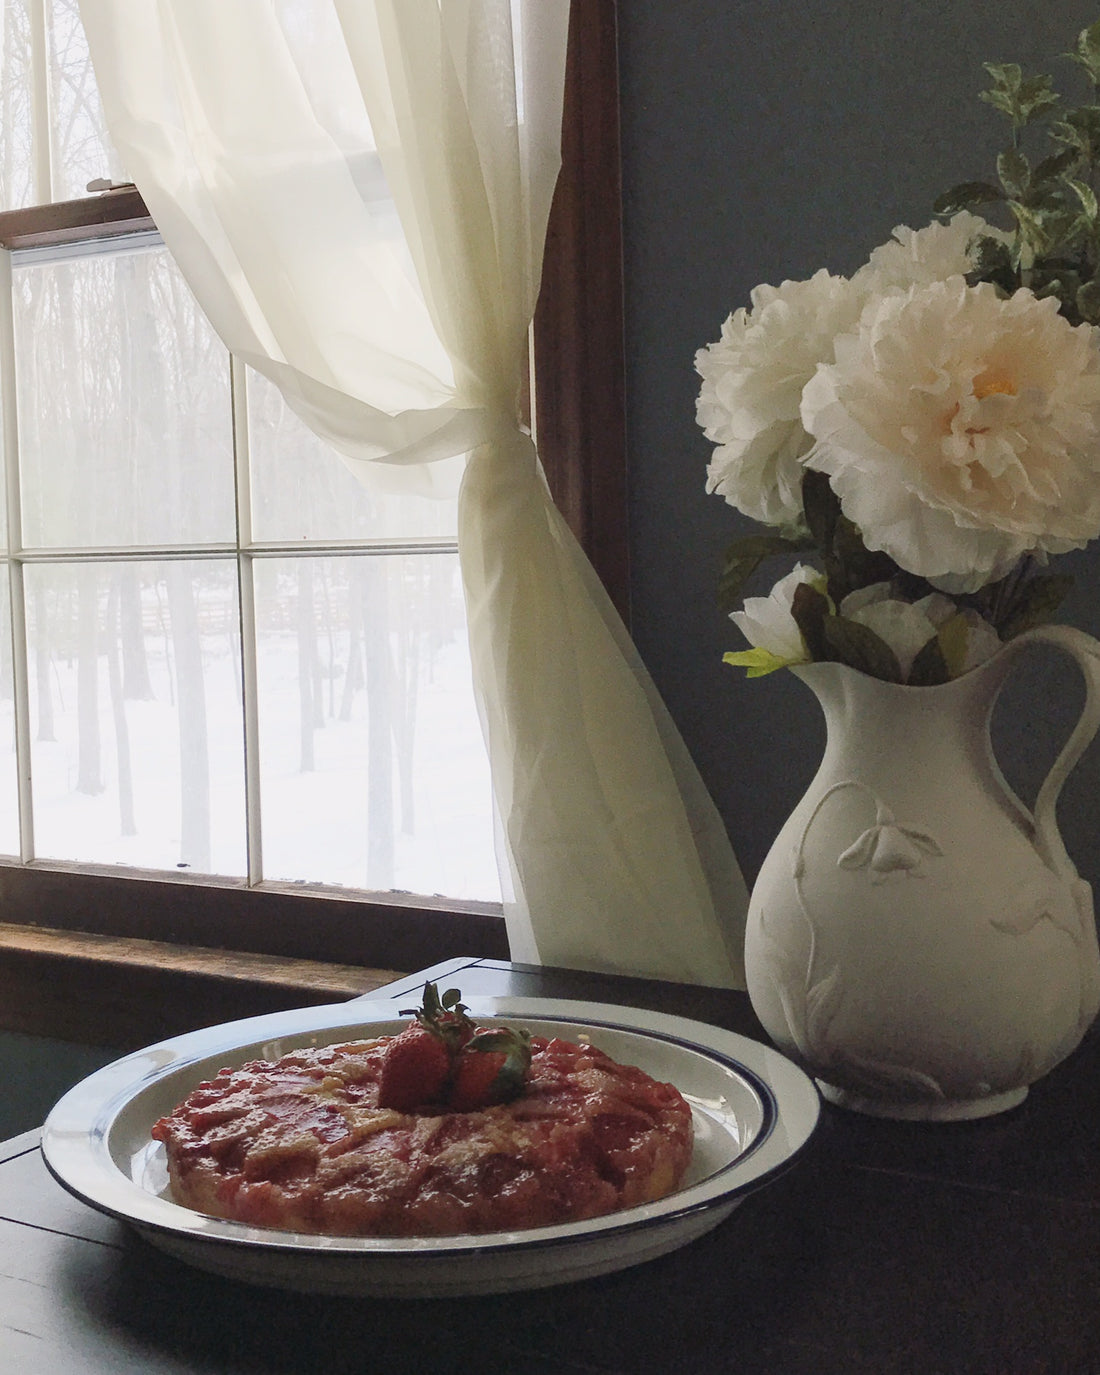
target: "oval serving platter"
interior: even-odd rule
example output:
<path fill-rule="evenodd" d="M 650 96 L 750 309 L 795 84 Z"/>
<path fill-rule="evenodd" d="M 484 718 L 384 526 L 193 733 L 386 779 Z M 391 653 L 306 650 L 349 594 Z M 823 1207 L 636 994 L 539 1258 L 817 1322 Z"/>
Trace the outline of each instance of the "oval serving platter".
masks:
<path fill-rule="evenodd" d="M 154 1123 L 219 1068 L 258 1059 L 274 1060 L 298 1048 L 396 1033 L 408 1022 L 394 1016 L 394 1003 L 363 1000 L 273 1014 L 216 1026 L 165 1041 L 117 1060 L 76 1085 L 55 1105 L 43 1129 L 42 1152 L 49 1170 L 76 1198 L 127 1223 L 160 1250 L 203 1270 L 248 1282 L 305 1292 L 384 1297 L 446 1297 L 545 1287 L 627 1268 L 681 1247 L 721 1223 L 748 1193 L 763 1186 L 792 1163 L 817 1127 L 820 1101 L 811 1079 L 782 1055 L 752 1040 L 697 1021 L 615 1005 L 519 998 L 469 998 L 470 1014 L 483 1024 L 495 1017 L 540 1034 L 593 1043 L 617 1060 L 637 1065 L 654 1078 L 675 1084 L 692 1107 L 695 1133 L 693 1160 L 679 1190 L 656 1202 L 583 1222 L 513 1232 L 433 1238 L 326 1237 L 259 1228 L 208 1217 L 171 1201 L 163 1147 L 149 1136 Z"/>

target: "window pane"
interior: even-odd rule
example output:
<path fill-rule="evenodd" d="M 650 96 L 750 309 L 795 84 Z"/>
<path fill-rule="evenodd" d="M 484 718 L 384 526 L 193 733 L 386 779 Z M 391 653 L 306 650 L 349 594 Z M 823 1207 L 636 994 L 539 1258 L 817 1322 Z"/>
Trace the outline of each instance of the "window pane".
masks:
<path fill-rule="evenodd" d="M 78 0 L 51 0 L 48 9 L 51 118 L 50 122 L 55 200 L 73 199 L 84 195 L 88 181 L 102 177 L 125 181 L 126 175 L 119 157 L 107 133 L 84 32 L 80 21 Z"/>
<path fill-rule="evenodd" d="M 33 203 L 39 198 L 34 194 L 32 144 L 32 98 L 30 17 L 27 0 L 4 0 L 0 9 L 0 210 L 19 208 Z"/>
<path fill-rule="evenodd" d="M 239 875 L 245 872 L 243 750 L 237 578 L 233 561 L 32 565 L 25 569 L 30 687 L 35 848 L 40 857 Z"/>
<path fill-rule="evenodd" d="M 228 354 L 203 317 L 165 249 L 157 248 L 20 264 L 14 276 L 18 408 L 22 464 L 23 537 L 26 547 L 83 547 L 234 540 L 234 497 Z"/>
<path fill-rule="evenodd" d="M 17 769 L 15 753 L 15 735 L 8 565 L 0 563 L 0 853 L 17 856 L 20 851 L 17 791 Z"/>
<path fill-rule="evenodd" d="M 250 369 L 248 373 L 249 442 L 252 458 L 251 474 L 253 537 L 260 541 L 296 541 L 309 538 L 336 539 L 431 536 L 455 538 L 457 503 L 409 495 L 396 495 L 365 486 L 332 449 L 310 431 L 286 404 L 275 385 Z"/>
<path fill-rule="evenodd" d="M 256 560 L 262 820 L 265 876 L 272 879 L 303 879 L 382 891 L 393 889 L 452 897 L 500 900 L 492 845 L 492 819 L 488 767 L 473 702 L 457 557 L 437 554 Z"/>
<path fill-rule="evenodd" d="M 17 460 L 17 454 L 8 455 L 6 439 L 6 412 L 9 402 L 4 393 L 4 389 L 0 387 L 0 554 L 8 552 L 7 483 L 6 475 L 7 465 Z M 0 329 L 0 348 L 6 351 L 12 348 L 12 342 L 6 331 Z"/>

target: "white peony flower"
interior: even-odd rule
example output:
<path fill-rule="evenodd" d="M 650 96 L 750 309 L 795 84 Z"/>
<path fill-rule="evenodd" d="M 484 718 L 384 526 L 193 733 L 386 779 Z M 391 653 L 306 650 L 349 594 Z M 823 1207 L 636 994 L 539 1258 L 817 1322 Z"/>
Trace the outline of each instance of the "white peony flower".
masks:
<path fill-rule="evenodd" d="M 763 652 L 764 660 L 750 653 L 725 655 L 726 661 L 762 671 L 765 663 L 768 669 L 809 661 L 809 653 L 791 610 L 795 592 L 799 585 L 808 583 L 824 591 L 825 578 L 819 571 L 799 563 L 791 572 L 777 582 L 768 596 L 746 598 L 741 611 L 731 613 L 730 619 L 740 628 L 755 650 Z"/>
<path fill-rule="evenodd" d="M 865 296 L 848 281 L 820 270 L 808 281 L 783 283 L 780 287 L 760 286 L 751 293 L 751 310 L 740 309 L 727 319 L 718 342 L 697 352 L 694 366 L 703 380 L 697 403 L 697 418 L 708 439 L 718 446 L 708 467 L 707 491 L 717 491 L 732 505 L 753 518 L 770 525 L 795 525 L 801 521 L 801 459 L 811 445 L 800 418 L 802 390 L 821 362 L 832 362 L 834 337 L 855 327 Z"/>
<path fill-rule="evenodd" d="M 1021 290 L 1004 299 L 990 283 L 968 287 L 961 275 L 868 302 L 856 329 L 836 340 L 835 361 L 821 365 L 803 392 L 802 422 L 816 442 L 804 463 L 828 474 L 846 515 L 859 526 L 868 548 L 885 551 L 902 567 L 949 591 L 972 591 L 1006 573 L 1025 552 L 1058 553 L 1083 546 L 1100 531 L 1100 333 L 1092 326 L 1072 326 L 1058 314 L 1058 302 Z"/>
<path fill-rule="evenodd" d="M 960 211 L 946 223 L 936 221 L 917 231 L 903 225 L 894 228 L 892 239 L 874 250 L 868 262 L 854 274 L 852 281 L 857 287 L 877 296 L 918 285 L 925 285 L 970 272 L 972 265 L 968 250 L 973 242 L 982 237 L 993 237 L 1006 241 L 1011 237 L 969 211 Z"/>
<path fill-rule="evenodd" d="M 857 590 L 844 598 L 839 607 L 839 614 L 846 619 L 866 626 L 882 639 L 895 654 L 902 672 L 902 681 L 908 680 L 914 659 L 940 629 L 953 620 L 958 619 L 957 634 L 951 638 L 960 645 L 960 652 L 948 663 L 952 676 L 958 676 L 988 659 L 1002 644 L 992 626 L 973 609 L 960 610 L 952 600 L 938 593 L 931 594 L 911 603 L 895 597 L 890 582 L 881 582 Z"/>
<path fill-rule="evenodd" d="M 840 603 L 839 613 L 842 617 L 865 626 L 881 638 L 894 653 L 900 666 L 903 682 L 907 680 L 914 660 L 920 651 L 937 634 L 938 624 L 929 613 L 933 608 L 891 597 L 889 583 L 879 583 L 851 594 Z M 939 598 L 947 604 L 947 620 L 954 612 L 954 605 L 945 598 Z"/>

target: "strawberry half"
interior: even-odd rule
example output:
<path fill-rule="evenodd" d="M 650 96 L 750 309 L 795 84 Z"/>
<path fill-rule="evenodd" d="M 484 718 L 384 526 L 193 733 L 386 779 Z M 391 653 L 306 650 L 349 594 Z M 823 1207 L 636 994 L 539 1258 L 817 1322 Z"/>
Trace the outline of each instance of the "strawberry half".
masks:
<path fill-rule="evenodd" d="M 441 1039 L 418 1024 L 414 1024 L 393 1038 L 386 1051 L 379 1078 L 378 1106 L 406 1112 L 425 1105 L 441 1101 L 451 1073 L 450 1057 Z"/>
<path fill-rule="evenodd" d="M 462 1112 L 473 1111 L 513 1100 L 523 1092 L 531 1061 L 531 1046 L 529 1033 L 508 1028 L 476 1032 L 455 1060 L 447 1104 L 451 1110 Z"/>

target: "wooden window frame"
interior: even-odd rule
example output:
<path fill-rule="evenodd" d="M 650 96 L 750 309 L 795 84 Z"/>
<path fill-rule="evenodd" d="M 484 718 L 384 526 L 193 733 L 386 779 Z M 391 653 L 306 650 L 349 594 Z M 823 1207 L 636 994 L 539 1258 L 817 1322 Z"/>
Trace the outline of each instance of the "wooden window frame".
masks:
<path fill-rule="evenodd" d="M 536 428 L 540 454 L 556 501 L 625 620 L 629 613 L 621 211 L 616 0 L 572 0 L 563 128 L 563 166 L 551 213 L 540 298 L 533 329 Z M 27 959 L 30 946 L 19 937 L 40 928 L 74 935 L 235 951 L 288 960 L 409 970 L 457 955 L 508 957 L 501 905 L 343 891 L 319 886 L 237 882 L 120 868 L 34 861 L 24 864 L 0 861 L 0 988 L 4 987 L 5 958 Z M 126 185 L 73 201 L 0 213 L 0 247 L 14 249 L 109 238 L 156 228 L 138 191 Z M 82 975 L 92 1009 L 97 975 L 95 961 Z M 39 1026 L 15 1016 L 19 1029 L 42 1030 Z M 92 1039 L 103 1041 L 110 1027 L 99 1024 Z"/>
<path fill-rule="evenodd" d="M 564 97 L 562 167 L 548 228 L 541 292 L 534 322 L 535 414 L 539 452 L 555 501 L 588 556 L 625 623 L 630 624 L 630 599 L 625 400 L 625 363 L 617 0 L 573 0 Z"/>

